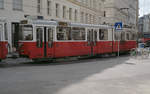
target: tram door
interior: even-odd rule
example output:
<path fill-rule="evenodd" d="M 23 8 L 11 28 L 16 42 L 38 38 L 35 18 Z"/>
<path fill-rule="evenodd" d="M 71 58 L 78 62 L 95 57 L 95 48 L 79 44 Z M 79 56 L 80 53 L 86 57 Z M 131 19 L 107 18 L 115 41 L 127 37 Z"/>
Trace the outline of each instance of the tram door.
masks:
<path fill-rule="evenodd" d="M 18 50 L 18 46 L 20 45 L 18 45 L 19 37 L 19 23 L 12 23 L 12 45 L 14 50 L 12 51 Z"/>
<path fill-rule="evenodd" d="M 53 35 L 54 37 L 54 29 L 56 28 L 52 27 L 45 27 L 44 38 L 45 36 L 44 43 L 44 56 L 48 58 L 52 58 L 54 55 L 54 44 L 53 43 L 54 39 Z"/>
<path fill-rule="evenodd" d="M 39 50 L 38 49 L 38 54 L 44 58 L 53 57 L 53 36 L 54 28 L 50 27 L 37 27 L 36 30 L 36 37 L 37 43 L 36 43 Z"/>
<path fill-rule="evenodd" d="M 87 32 L 87 36 L 88 46 L 90 46 L 90 51 L 91 49 L 90 54 L 91 56 L 96 55 L 97 51 L 97 30 L 95 29 L 88 29 Z"/>

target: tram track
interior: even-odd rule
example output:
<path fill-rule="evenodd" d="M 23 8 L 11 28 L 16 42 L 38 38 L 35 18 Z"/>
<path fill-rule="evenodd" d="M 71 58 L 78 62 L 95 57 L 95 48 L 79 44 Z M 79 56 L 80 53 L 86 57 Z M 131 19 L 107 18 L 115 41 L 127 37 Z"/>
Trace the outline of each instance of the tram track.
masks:
<path fill-rule="evenodd" d="M 30 60 L 26 61 L 22 60 L 22 61 L 20 60 L 23 58 L 11 59 L 10 58 L 5 60 L 0 63 L 0 68 L 4 68 L 15 67 L 34 66 L 53 66 L 62 65 L 75 64 L 84 63 L 88 63 L 96 60 L 97 62 L 97 60 L 100 61 L 106 61 L 111 59 L 115 59 L 119 57 L 115 56 L 112 56 L 104 55 L 106 56 L 97 57 L 99 56 L 95 57 L 85 57 L 87 58 L 83 57 L 85 58 L 72 57 L 65 59 L 67 58 L 56 59 L 52 62 L 53 61 L 44 61 L 34 62 Z M 125 54 L 123 56 L 122 54 L 119 58 L 127 57 L 130 55 Z"/>

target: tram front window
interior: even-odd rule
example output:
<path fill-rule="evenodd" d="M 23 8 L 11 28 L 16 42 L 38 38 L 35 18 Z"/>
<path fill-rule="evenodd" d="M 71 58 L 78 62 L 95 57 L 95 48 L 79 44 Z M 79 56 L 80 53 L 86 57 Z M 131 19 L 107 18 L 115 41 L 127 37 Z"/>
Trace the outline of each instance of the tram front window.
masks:
<path fill-rule="evenodd" d="M 21 26 L 21 30 L 20 35 L 21 33 L 20 37 L 20 40 L 26 41 L 33 40 L 33 27 L 30 25 L 24 25 L 26 26 Z"/>

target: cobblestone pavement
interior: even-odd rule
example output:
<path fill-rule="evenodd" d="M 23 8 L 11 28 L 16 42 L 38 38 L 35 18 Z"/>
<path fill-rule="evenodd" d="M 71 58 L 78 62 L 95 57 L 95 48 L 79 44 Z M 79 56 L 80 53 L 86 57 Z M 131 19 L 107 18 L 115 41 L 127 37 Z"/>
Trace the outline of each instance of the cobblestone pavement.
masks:
<path fill-rule="evenodd" d="M 61 64 L 48 64 L 50 63 L 42 64 L 35 64 L 31 63 L 22 65 L 23 60 L 24 61 L 28 62 L 28 60 L 24 59 L 8 59 L 2 62 L 5 65 L 4 63 L 10 64 L 21 65 L 19 66 L 7 66 L 5 67 L 1 66 L 0 69 L 0 94 L 150 94 L 150 59 L 143 59 L 139 58 L 133 59 L 127 56 L 123 56 L 121 57 L 99 58 L 76 61 L 66 61 Z"/>

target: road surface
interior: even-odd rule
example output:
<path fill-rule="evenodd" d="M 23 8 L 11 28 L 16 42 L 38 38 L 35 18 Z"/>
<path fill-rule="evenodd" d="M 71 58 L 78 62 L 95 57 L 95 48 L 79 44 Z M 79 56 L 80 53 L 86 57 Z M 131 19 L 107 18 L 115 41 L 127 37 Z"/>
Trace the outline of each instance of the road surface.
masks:
<path fill-rule="evenodd" d="M 64 64 L 31 64 L 16 66 L 0 67 L 0 94 L 150 94 L 150 59 L 131 59 L 131 58 L 127 56 L 123 56 L 121 57 L 99 58 L 76 61 L 72 61 L 70 64 L 71 61 L 69 61 Z"/>

